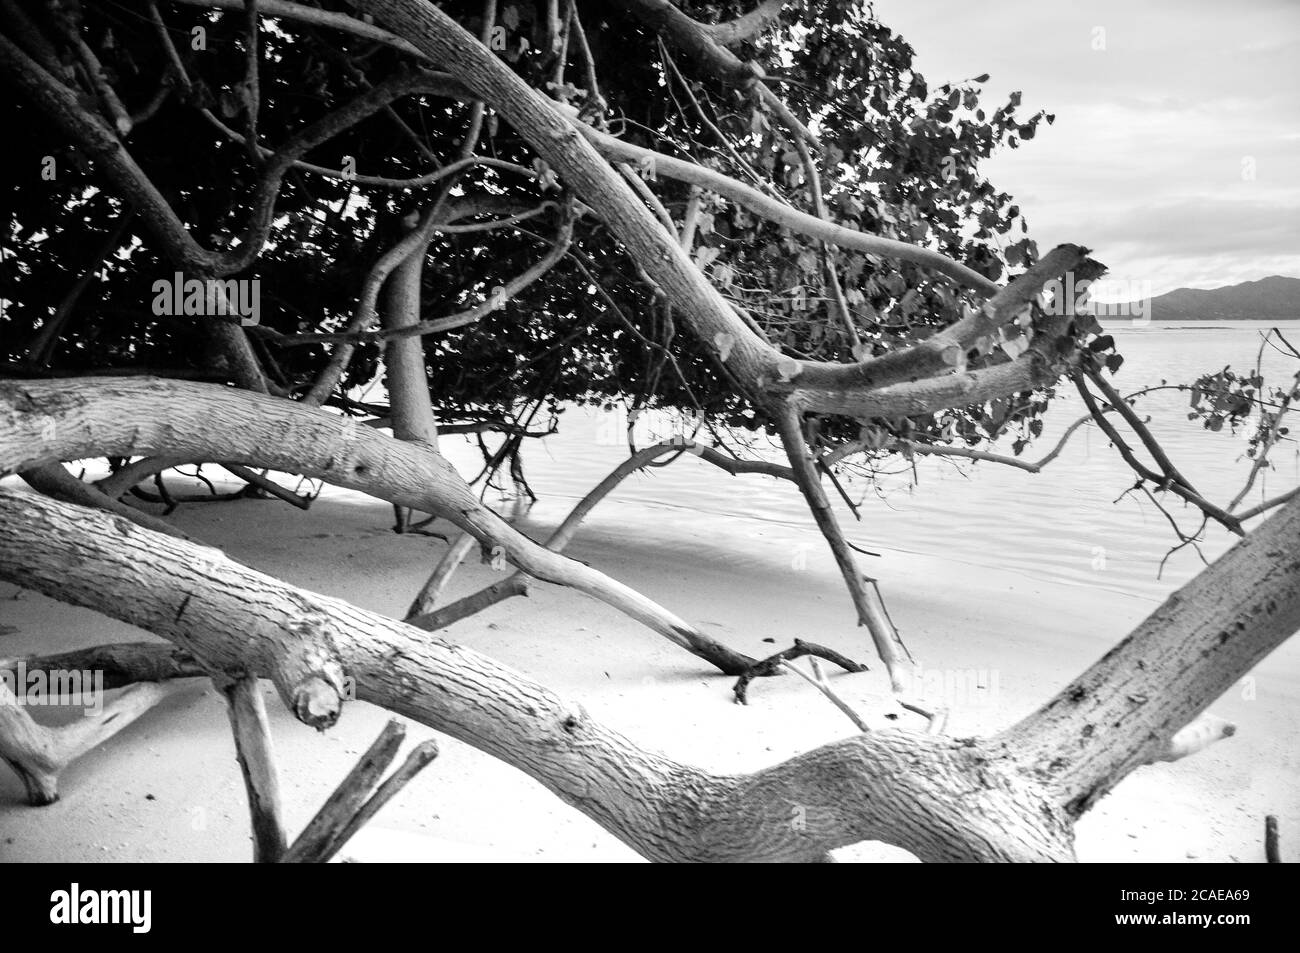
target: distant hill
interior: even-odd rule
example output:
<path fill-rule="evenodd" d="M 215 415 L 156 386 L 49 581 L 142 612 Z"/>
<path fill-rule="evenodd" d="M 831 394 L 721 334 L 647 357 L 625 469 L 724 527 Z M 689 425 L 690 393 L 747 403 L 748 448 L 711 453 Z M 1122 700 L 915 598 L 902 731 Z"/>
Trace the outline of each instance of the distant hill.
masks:
<path fill-rule="evenodd" d="M 1300 319 L 1300 278 L 1271 276 L 1261 279 L 1210 290 L 1180 288 L 1152 299 L 1147 317 L 1159 321 L 1228 321 L 1247 320 L 1276 321 Z"/>

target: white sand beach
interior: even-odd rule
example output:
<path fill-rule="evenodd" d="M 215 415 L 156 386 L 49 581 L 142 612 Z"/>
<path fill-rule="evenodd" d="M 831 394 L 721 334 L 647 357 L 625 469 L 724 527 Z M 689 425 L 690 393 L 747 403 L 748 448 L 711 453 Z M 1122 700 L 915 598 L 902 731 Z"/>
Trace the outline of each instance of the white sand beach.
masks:
<path fill-rule="evenodd" d="M 446 631 L 445 637 L 489 654 L 574 700 L 639 743 L 717 771 L 750 771 L 854 731 L 851 723 L 808 684 L 790 676 L 756 683 L 747 708 L 732 703 L 729 679 L 607 607 L 569 591 L 543 585 L 531 597 L 501 604 Z M 63 775 L 60 802 L 45 808 L 26 807 L 15 775 L 0 765 L 0 858 L 12 861 L 247 861 L 251 853 L 243 788 L 222 702 L 211 687 L 197 682 L 76 763 Z M 955 707 L 948 729 L 957 736 L 992 731 L 1033 709 L 1121 637 L 1155 605 L 1153 601 L 930 556 L 890 552 L 872 564 L 910 648 L 925 668 L 995 679 L 996 698 L 984 692 Z M 1293 640 L 1260 665 L 1252 678 L 1211 708 L 1238 726 L 1238 734 L 1187 760 L 1140 769 L 1083 819 L 1078 829 L 1077 854 L 1082 861 L 1261 861 L 1264 815 L 1279 814 L 1285 853 L 1300 825 L 1296 739 L 1300 734 L 1300 645 Z M 760 524 L 657 514 L 611 499 L 595 512 L 569 549 L 747 653 L 764 656 L 797 637 L 823 642 L 871 664 L 869 640 L 857 629 L 829 557 L 813 546 L 793 569 L 788 534 Z M 467 860 L 616 861 L 638 859 L 634 853 L 522 774 L 461 743 L 443 738 L 442 755 L 343 852 L 356 860 Z M 388 506 L 329 487 L 306 514 L 272 500 L 184 506 L 174 517 L 180 526 L 255 568 L 382 613 L 400 615 L 445 544 L 433 537 L 392 535 Z M 337 728 L 320 735 L 294 721 L 266 682 L 288 825 L 296 833 L 390 717 L 364 702 L 350 704 Z M 0 654 L 11 656 L 150 637 L 121 623 L 6 585 L 0 589 L 0 621 L 15 630 L 0 637 Z M 833 676 L 837 690 L 876 724 L 892 706 L 878 665 L 869 673 Z M 873 843 L 841 851 L 844 860 L 912 860 L 904 851 Z M 452 597 L 493 579 L 492 569 L 471 559 L 453 581 Z M 541 535 L 565 508 L 543 502 L 521 527 Z M 435 734 L 412 723 L 406 745 Z M 57 713 L 35 710 L 39 721 Z"/>

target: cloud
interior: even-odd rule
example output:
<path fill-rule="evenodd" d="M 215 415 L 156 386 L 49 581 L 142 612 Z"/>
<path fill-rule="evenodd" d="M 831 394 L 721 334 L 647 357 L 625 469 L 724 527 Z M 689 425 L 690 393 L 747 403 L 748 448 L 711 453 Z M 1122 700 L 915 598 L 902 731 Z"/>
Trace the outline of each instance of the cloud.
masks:
<path fill-rule="evenodd" d="M 1005 0 L 992 9 L 960 0 L 876 0 L 877 15 L 910 42 L 917 52 L 916 65 L 933 85 L 990 72 L 986 102 L 998 102 L 1012 89 L 1024 90 L 1024 110 L 1044 108 L 1057 114 L 1057 123 L 1020 148 L 999 153 L 983 169 L 996 186 L 1017 197 L 1040 248 L 1071 240 L 1092 246 L 1117 276 L 1143 278 L 1158 270 L 1155 293 L 1179 286 L 1214 286 L 1281 272 L 1300 275 L 1300 5 L 1292 0 L 1239 0 L 1227 14 L 1218 0 L 1098 0 L 1081 10 L 1030 0 Z"/>

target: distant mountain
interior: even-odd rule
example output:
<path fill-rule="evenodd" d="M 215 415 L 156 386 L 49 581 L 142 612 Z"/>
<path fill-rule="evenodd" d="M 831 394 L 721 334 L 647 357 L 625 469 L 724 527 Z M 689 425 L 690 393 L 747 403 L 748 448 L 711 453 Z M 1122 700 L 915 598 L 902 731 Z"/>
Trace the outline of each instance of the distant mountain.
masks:
<path fill-rule="evenodd" d="M 1247 320 L 1276 321 L 1300 319 L 1300 278 L 1271 276 L 1261 279 L 1210 290 L 1180 288 L 1151 299 L 1148 317 L 1158 321 L 1228 321 Z"/>

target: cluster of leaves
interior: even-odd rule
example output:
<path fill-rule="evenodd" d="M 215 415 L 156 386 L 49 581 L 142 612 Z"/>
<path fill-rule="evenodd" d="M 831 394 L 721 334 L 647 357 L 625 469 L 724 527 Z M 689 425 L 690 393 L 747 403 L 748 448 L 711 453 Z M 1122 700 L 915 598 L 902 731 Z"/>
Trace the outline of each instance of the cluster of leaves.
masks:
<path fill-rule="evenodd" d="M 1038 254 L 1018 206 L 979 174 L 980 163 L 1002 145 L 1014 147 L 1054 117 L 1042 112 L 1019 118 L 1020 93 L 991 111 L 981 106 L 980 78 L 932 91 L 913 65 L 913 50 L 859 2 L 786 4 L 782 26 L 739 55 L 757 60 L 796 114 L 809 117 L 824 146 L 817 158 L 832 220 L 863 231 L 938 249 L 996 281 L 1035 261 Z M 844 362 L 905 347 L 959 319 L 975 302 L 968 292 L 920 267 L 837 248 L 827 254 L 819 244 L 728 202 L 707 206 L 698 227 L 701 243 L 695 257 L 714 281 L 787 353 L 805 358 Z M 744 93 L 704 76 L 692 77 L 689 63 L 661 48 L 663 96 L 646 99 L 637 86 L 625 97 L 615 88 L 602 90 L 610 102 L 627 110 L 640 106 L 625 129 L 627 137 L 653 148 L 676 153 L 772 192 L 799 208 L 810 208 L 805 164 L 781 122 Z M 824 421 L 819 431 L 828 442 L 860 438 L 886 449 L 894 444 L 885 434 L 930 441 L 960 440 L 975 446 L 1012 428 L 1028 430 L 1048 406 L 1047 391 L 925 419 L 870 422 L 861 438 L 858 421 Z M 826 259 L 840 278 L 860 343 L 856 348 L 826 289 Z M 667 205 L 674 213 L 686 207 L 687 189 L 667 187 Z M 737 15 L 745 4 L 714 5 L 720 19 Z M 1006 360 L 1002 348 L 987 348 L 977 361 Z M 741 412 L 735 422 L 761 427 L 762 418 Z"/>
<path fill-rule="evenodd" d="M 1258 370 L 1240 374 L 1226 367 L 1219 371 L 1202 375 L 1189 387 L 1190 409 L 1187 419 L 1201 421 L 1205 429 L 1214 432 L 1221 432 L 1225 426 L 1234 432 L 1245 426 L 1248 443 L 1247 456 L 1252 458 L 1289 433 L 1289 428 L 1280 424 L 1285 409 L 1296 395 L 1297 381 L 1286 387 L 1267 388 L 1263 377 Z"/>
<path fill-rule="evenodd" d="M 761 62 L 795 113 L 810 118 L 825 146 L 817 158 L 833 219 L 863 230 L 936 248 L 995 280 L 1036 260 L 1019 207 L 979 175 L 980 162 L 998 148 L 1030 140 L 1050 114 L 1019 115 L 1020 94 L 991 110 L 981 104 L 981 78 L 932 90 L 913 66 L 913 50 L 857 0 L 787 3 L 780 24 L 738 55 Z M 583 220 L 575 232 L 570 258 L 506 307 L 469 327 L 425 339 L 431 389 L 444 419 L 499 419 L 533 408 L 616 400 L 692 411 L 722 425 L 761 429 L 769 423 L 739 396 L 722 369 L 677 323 L 601 223 Z M 15 96 L 2 98 L 0 119 L 31 132 L 8 146 L 18 179 L 12 217 L 0 233 L 0 352 L 9 369 L 33 372 L 26 349 L 81 275 L 94 276 L 74 305 L 49 368 L 61 372 L 139 368 L 203 371 L 212 367 L 206 339 L 192 319 L 159 317 L 150 311 L 153 283 L 175 271 L 137 220 L 129 220 L 117 251 L 97 261 L 92 250 L 130 212 L 89 165 L 34 108 Z M 779 122 L 748 95 L 673 53 L 608 3 L 582 0 L 576 6 L 592 50 L 600 90 L 588 89 L 576 43 L 557 86 L 557 52 L 545 37 L 545 3 L 499 3 L 505 60 L 532 86 L 572 101 L 589 120 L 633 141 L 693 159 L 810 209 L 804 165 Z M 191 85 L 182 90 L 148 17 L 129 4 L 72 4 L 79 30 L 128 108 L 150 101 L 164 82 L 174 87 L 158 113 L 129 136 L 130 152 L 200 242 L 218 248 L 239 235 L 260 170 L 200 109 L 240 131 L 245 109 L 243 16 L 185 6 L 163 11 Z M 951 282 L 913 266 L 836 249 L 831 255 L 862 343 L 857 351 L 827 297 L 822 247 L 731 204 L 713 204 L 700 215 L 698 259 L 718 285 L 790 355 L 839 361 L 905 347 L 958 318 L 973 300 Z M 349 318 L 369 266 L 404 232 L 403 220 L 436 199 L 442 187 L 389 192 L 295 170 L 284 180 L 271 241 L 247 276 L 261 278 L 263 325 L 281 333 L 337 330 Z M 402 55 L 377 44 L 293 23 L 268 24 L 263 30 L 259 137 L 271 147 L 403 67 Z M 392 177 L 416 176 L 456 157 L 470 107 L 447 100 L 409 97 L 322 146 L 308 157 L 318 165 Z M 555 224 L 541 217 L 522 229 L 443 236 L 432 245 L 422 287 L 425 317 L 439 317 L 478 302 L 542 254 Z M 888 434 L 977 445 L 1009 430 L 1036 436 L 1051 389 L 925 419 L 871 422 Z M 326 346 L 283 347 L 266 337 L 253 338 L 276 380 L 292 392 L 308 385 L 329 355 Z M 477 169 L 456 179 L 452 196 L 485 193 L 534 204 L 556 196 L 550 182 Z M 490 114 L 476 151 L 532 167 L 536 158 L 513 130 Z M 684 13 L 705 22 L 734 17 L 750 5 L 738 2 L 679 2 Z M 379 374 L 379 347 L 367 344 L 357 349 L 345 383 L 363 385 Z M 69 64 L 76 55 L 40 3 L 25 6 Z M 479 0 L 450 0 L 441 7 L 475 33 L 482 27 Z M 689 200 L 684 185 L 652 183 L 679 220 Z M 821 430 L 831 441 L 859 435 L 860 421 L 825 421 Z M 1005 342 L 993 342 L 975 362 L 1007 360 Z M 51 181 L 41 175 L 50 156 L 58 172 Z"/>

